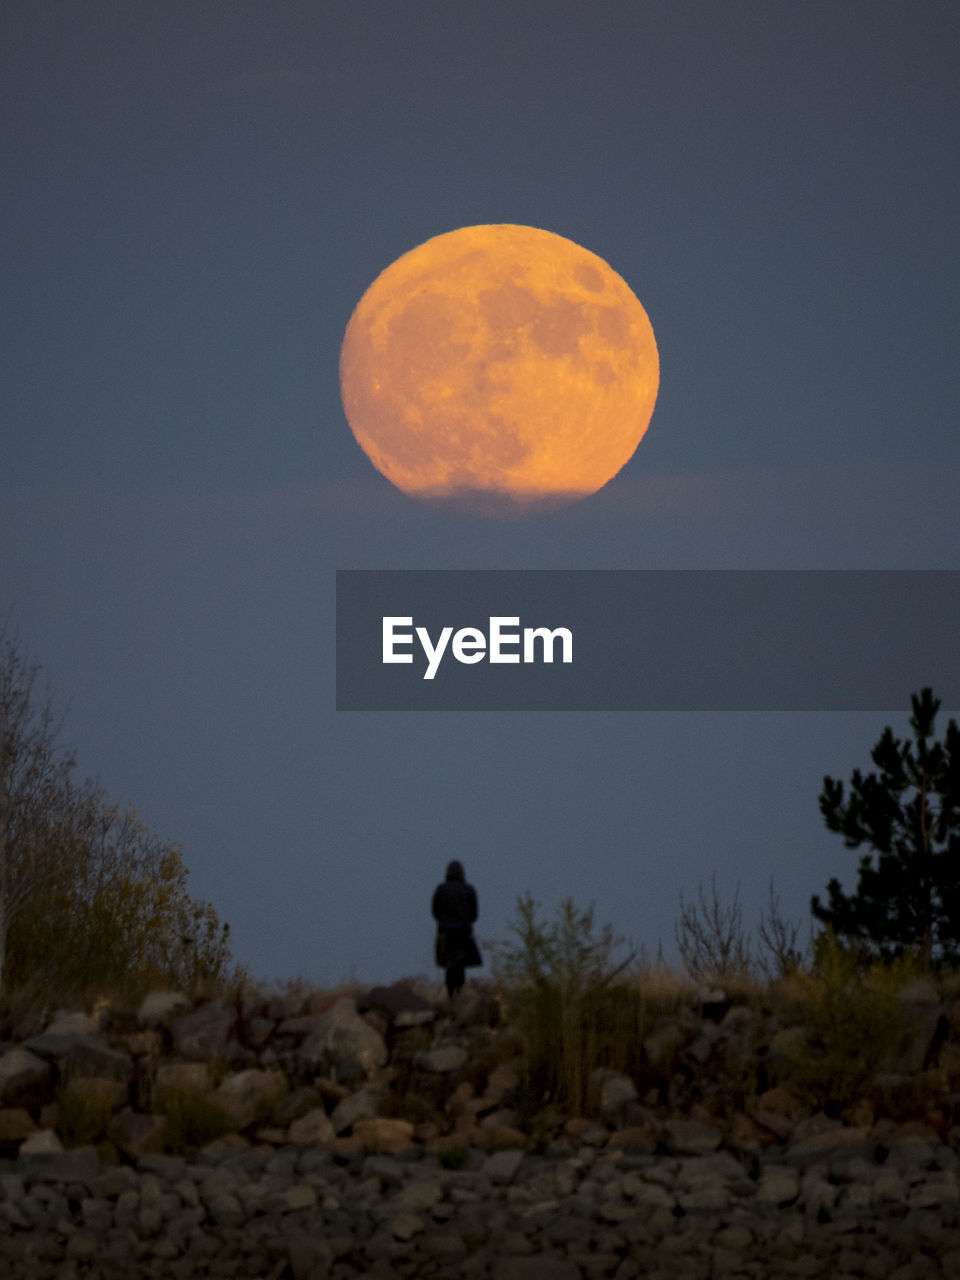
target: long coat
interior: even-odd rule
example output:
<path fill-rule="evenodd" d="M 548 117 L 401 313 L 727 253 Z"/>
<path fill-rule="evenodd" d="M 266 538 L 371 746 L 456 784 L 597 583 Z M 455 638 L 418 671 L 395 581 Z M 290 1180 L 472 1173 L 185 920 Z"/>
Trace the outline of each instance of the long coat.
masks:
<path fill-rule="evenodd" d="M 455 860 L 448 865 L 445 882 L 437 886 L 432 898 L 432 912 L 438 926 L 435 950 L 436 964 L 442 968 L 475 967 L 482 964 L 482 958 L 473 935 L 472 927 L 477 918 L 477 896 L 474 887 L 466 882 L 462 865 Z"/>

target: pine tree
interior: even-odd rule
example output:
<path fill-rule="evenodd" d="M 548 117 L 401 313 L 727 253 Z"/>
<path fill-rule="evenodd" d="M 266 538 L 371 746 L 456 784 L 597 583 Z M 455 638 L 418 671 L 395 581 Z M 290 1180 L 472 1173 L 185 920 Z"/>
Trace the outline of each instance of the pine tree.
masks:
<path fill-rule="evenodd" d="M 921 960 L 951 963 L 960 959 L 960 732 L 954 719 L 949 722 L 942 742 L 934 740 L 934 722 L 940 705 L 929 687 L 911 696 L 913 741 L 896 739 L 888 726 L 870 754 L 877 772 L 852 774 L 848 798 L 842 782 L 826 776 L 818 802 L 828 829 L 842 835 L 848 849 L 867 844 L 876 852 L 861 857 L 856 893 L 844 894 L 836 877 L 828 885 L 829 905 L 814 896 L 810 905 L 814 916 L 864 955 L 888 959 L 906 952 L 916 954 Z"/>

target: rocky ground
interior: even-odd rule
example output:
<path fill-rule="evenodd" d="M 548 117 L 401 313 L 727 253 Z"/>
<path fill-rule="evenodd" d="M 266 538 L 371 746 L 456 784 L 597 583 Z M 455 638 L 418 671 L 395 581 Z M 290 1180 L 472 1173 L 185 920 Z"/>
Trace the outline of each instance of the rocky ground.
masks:
<path fill-rule="evenodd" d="M 579 1141 L 557 1141 L 542 1152 L 468 1150 L 463 1168 L 445 1169 L 438 1158 L 413 1145 L 401 1154 L 337 1154 L 312 1148 L 212 1148 L 193 1159 L 145 1154 L 135 1164 L 103 1165 L 94 1148 L 19 1156 L 0 1177 L 0 1267 L 19 1280 L 140 1277 L 250 1276 L 315 1280 L 360 1277 L 493 1277 L 497 1280 L 574 1280 L 578 1277 L 657 1280 L 722 1277 L 874 1277 L 878 1280 L 908 1280 L 960 1274 L 958 1154 L 943 1143 L 905 1138 L 888 1148 L 869 1141 L 805 1142 L 748 1164 L 727 1151 L 686 1154 L 705 1138 L 691 1129 L 691 1141 L 670 1152 L 643 1155 L 612 1144 L 603 1130 L 586 1130 Z"/>
<path fill-rule="evenodd" d="M 823 1109 L 776 1080 L 777 1054 L 803 1032 L 762 1009 L 714 997 L 660 1016 L 649 1029 L 636 1073 L 596 1072 L 590 1116 L 530 1115 L 523 1110 L 516 1032 L 499 1025 L 493 992 L 477 984 L 453 1012 L 428 990 L 402 984 L 350 996 L 282 995 L 194 1002 L 175 992 L 154 993 L 137 1008 L 8 1015 L 0 1050 L 0 1275 L 35 1280 L 257 1276 L 285 1280 L 348 1280 L 353 1277 L 487 1277 L 509 1280 L 830 1276 L 907 1280 L 960 1274 L 960 1132 L 951 1093 L 960 1011 L 929 985 L 909 992 L 911 1036 L 880 1074 L 888 1091 L 923 1081 L 921 1115 L 884 1115 L 873 1097 Z M 221 1137 L 170 1126 L 185 1098 L 215 1106 Z M 753 1082 L 738 1106 L 722 1102 L 731 1062 Z"/>

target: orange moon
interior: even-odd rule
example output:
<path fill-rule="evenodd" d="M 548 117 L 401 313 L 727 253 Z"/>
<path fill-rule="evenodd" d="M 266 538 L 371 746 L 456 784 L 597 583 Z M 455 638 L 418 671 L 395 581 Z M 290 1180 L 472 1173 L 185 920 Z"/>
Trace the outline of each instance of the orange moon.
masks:
<path fill-rule="evenodd" d="M 433 238 L 397 259 L 375 279 L 358 303 L 347 326 L 340 358 L 341 393 L 346 416 L 356 439 L 375 466 L 403 493 L 426 500 L 450 500 L 493 512 L 559 504 L 595 493 L 628 462 L 649 425 L 659 385 L 659 360 L 653 330 L 645 310 L 624 280 L 601 258 L 560 235 L 527 226 L 498 224 L 466 227 Z"/>

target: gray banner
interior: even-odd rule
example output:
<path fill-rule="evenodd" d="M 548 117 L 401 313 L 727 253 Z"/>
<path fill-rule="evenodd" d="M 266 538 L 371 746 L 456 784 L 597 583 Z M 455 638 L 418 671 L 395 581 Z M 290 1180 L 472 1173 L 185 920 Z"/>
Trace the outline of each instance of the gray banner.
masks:
<path fill-rule="evenodd" d="M 823 711 L 828 710 L 903 711 L 912 693 L 929 684 L 947 709 L 960 705 L 960 571 L 337 571 L 337 710 Z"/>

